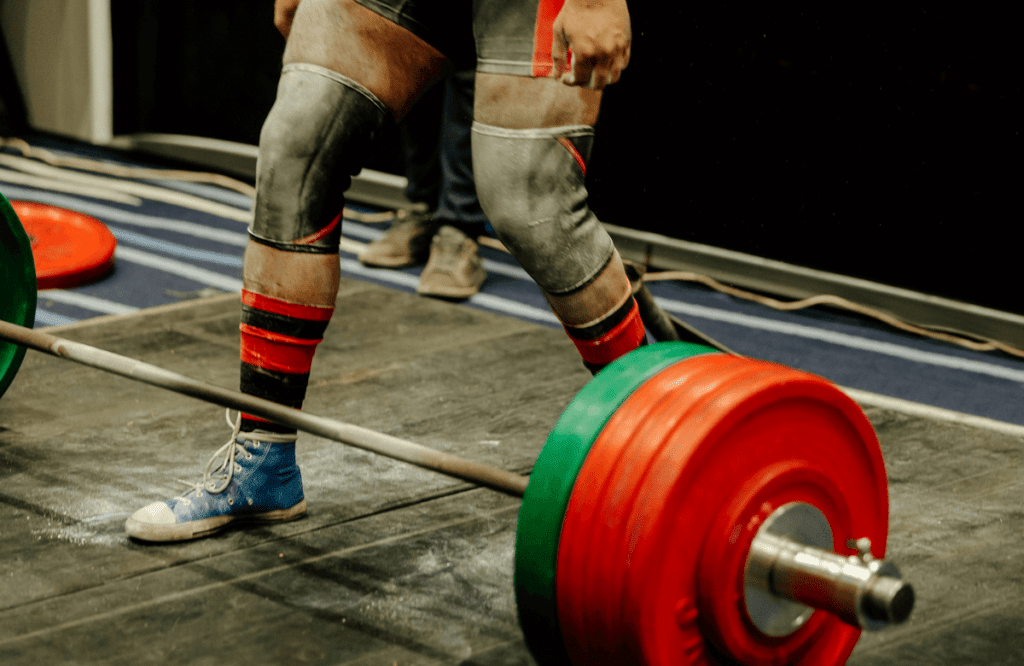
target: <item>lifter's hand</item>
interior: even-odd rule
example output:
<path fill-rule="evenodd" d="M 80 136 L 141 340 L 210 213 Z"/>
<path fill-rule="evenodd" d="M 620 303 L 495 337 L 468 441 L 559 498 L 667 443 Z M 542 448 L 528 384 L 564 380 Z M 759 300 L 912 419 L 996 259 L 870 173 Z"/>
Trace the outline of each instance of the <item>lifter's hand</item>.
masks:
<path fill-rule="evenodd" d="M 618 81 L 630 58 L 631 38 L 631 23 L 625 0 L 566 0 L 553 25 L 552 55 L 554 68 L 552 76 L 571 86 L 580 86 L 598 90 Z M 566 71 L 567 49 L 571 49 L 571 69 Z"/>
<path fill-rule="evenodd" d="M 275 0 L 274 15 L 274 24 L 281 34 L 287 39 L 289 35 L 295 13 L 301 0 Z"/>

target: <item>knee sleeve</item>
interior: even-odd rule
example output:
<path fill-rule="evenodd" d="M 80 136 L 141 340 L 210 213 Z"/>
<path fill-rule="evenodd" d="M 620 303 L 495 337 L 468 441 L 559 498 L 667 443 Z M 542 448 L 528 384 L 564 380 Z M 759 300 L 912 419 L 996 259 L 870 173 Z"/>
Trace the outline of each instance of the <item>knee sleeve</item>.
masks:
<path fill-rule="evenodd" d="M 257 171 L 257 191 L 254 220 L 248 232 L 253 240 L 282 250 L 331 254 L 337 253 L 340 236 L 340 213 L 344 206 L 344 193 L 351 184 L 351 176 L 359 172 L 368 149 L 390 115 L 385 105 L 368 90 L 356 82 L 325 68 L 308 64 L 284 65 L 276 100 L 261 131 Z"/>
<path fill-rule="evenodd" d="M 584 183 L 586 165 L 593 139 L 593 127 L 581 126 L 521 130 L 495 127 L 475 122 L 473 128 L 472 159 L 479 200 L 497 235 L 543 290 L 553 294 L 571 292 L 587 284 L 608 262 L 614 250 L 612 240 L 587 205 L 587 193 Z"/>

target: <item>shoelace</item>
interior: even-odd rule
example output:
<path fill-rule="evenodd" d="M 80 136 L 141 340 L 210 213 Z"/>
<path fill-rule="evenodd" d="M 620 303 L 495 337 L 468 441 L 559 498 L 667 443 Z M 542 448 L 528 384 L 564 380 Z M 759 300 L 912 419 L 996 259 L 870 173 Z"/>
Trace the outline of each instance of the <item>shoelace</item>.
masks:
<path fill-rule="evenodd" d="M 237 455 L 250 455 L 242 443 L 237 441 L 240 432 L 241 416 L 241 411 L 233 422 L 231 418 L 231 409 L 226 409 L 226 422 L 232 429 L 232 434 L 229 440 L 213 454 L 204 469 L 203 480 L 197 484 L 178 480 L 191 488 L 182 495 L 201 490 L 205 490 L 211 494 L 219 494 L 227 488 L 233 478 Z M 298 435 L 294 434 L 273 433 L 260 431 L 258 436 L 244 438 L 243 441 L 251 441 L 259 443 L 286 443 L 296 441 Z"/>

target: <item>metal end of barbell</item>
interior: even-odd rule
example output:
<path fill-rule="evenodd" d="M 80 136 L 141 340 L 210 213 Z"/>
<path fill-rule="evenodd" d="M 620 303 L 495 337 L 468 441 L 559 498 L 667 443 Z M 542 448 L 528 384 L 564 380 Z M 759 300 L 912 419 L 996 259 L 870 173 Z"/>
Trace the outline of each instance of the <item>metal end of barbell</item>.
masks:
<path fill-rule="evenodd" d="M 847 547 L 858 549 L 858 555 L 850 557 L 852 562 L 859 562 L 870 571 L 871 575 L 860 589 L 858 608 L 858 616 L 861 626 L 870 630 L 878 630 L 891 625 L 900 624 L 907 620 L 914 606 L 915 598 L 913 587 L 903 579 L 899 569 L 892 563 L 886 560 L 874 558 L 871 552 L 871 541 L 867 538 L 847 540 Z"/>
<path fill-rule="evenodd" d="M 848 624 L 874 631 L 905 622 L 911 614 L 916 599 L 912 586 L 903 580 L 897 567 L 884 559 L 877 559 L 871 553 L 871 541 L 865 538 L 847 541 L 847 546 L 858 550 L 858 555 L 842 556 L 829 549 L 833 534 L 826 518 L 817 508 L 801 503 L 793 503 L 779 508 L 765 521 L 751 545 L 746 568 L 747 612 L 752 622 L 766 635 L 777 636 L 788 635 L 801 627 L 815 608 L 834 614 Z M 769 593 L 772 600 L 766 602 L 764 593 Z"/>
<path fill-rule="evenodd" d="M 877 576 L 866 584 L 860 607 L 865 620 L 861 625 L 869 629 L 879 629 L 892 625 L 903 624 L 909 617 L 915 604 L 915 594 L 912 586 L 899 578 L 884 576 Z"/>

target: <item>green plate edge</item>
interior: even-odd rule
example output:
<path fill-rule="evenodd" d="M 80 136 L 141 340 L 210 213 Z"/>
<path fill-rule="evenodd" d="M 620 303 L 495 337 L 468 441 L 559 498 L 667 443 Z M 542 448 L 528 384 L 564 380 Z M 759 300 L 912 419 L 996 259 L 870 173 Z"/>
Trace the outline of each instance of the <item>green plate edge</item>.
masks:
<path fill-rule="evenodd" d="M 644 382 L 674 363 L 703 353 L 718 353 L 717 349 L 688 342 L 665 342 L 642 347 L 610 364 L 585 386 L 569 404 L 550 434 L 533 468 L 519 513 L 516 537 L 514 582 L 519 620 L 529 649 L 540 666 L 559 666 L 570 663 L 560 632 L 555 595 L 555 576 L 560 530 L 575 480 L 593 442 L 619 406 Z"/>
<path fill-rule="evenodd" d="M 4 219 L 4 224 L 0 224 L 0 289 L 0 320 L 26 327 L 33 327 L 37 301 L 36 276 L 30 241 L 18 217 L 4 195 L 0 192 L 0 214 Z M 0 340 L 0 397 L 4 394 L 18 372 L 26 351 L 25 347 Z"/>

